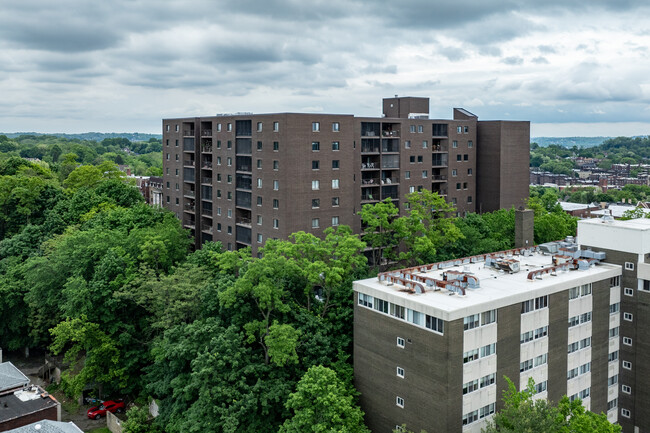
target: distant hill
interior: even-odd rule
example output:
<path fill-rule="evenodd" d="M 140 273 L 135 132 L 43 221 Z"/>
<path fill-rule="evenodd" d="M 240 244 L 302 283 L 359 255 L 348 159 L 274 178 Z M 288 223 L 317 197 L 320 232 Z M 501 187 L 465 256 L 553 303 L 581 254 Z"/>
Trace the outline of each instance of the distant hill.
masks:
<path fill-rule="evenodd" d="M 9 138 L 14 138 L 23 135 L 34 135 L 38 136 L 47 135 L 71 139 L 90 140 L 99 142 L 107 138 L 125 138 L 133 142 L 138 141 L 147 141 L 151 138 L 162 139 L 162 134 L 131 133 L 107 133 L 91 132 L 75 134 L 57 133 L 47 133 L 49 134 L 30 132 L 18 132 L 16 133 L 0 133 L 0 135 L 5 135 Z"/>
<path fill-rule="evenodd" d="M 561 145 L 563 147 L 570 148 L 574 146 L 581 148 L 598 146 L 612 137 L 531 137 L 531 143 L 534 142 L 543 148 L 553 144 Z"/>

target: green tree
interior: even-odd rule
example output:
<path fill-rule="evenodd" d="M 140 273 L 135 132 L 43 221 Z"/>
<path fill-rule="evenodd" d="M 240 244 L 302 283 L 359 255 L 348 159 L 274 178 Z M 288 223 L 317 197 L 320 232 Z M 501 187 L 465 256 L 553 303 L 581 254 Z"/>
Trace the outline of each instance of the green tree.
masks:
<path fill-rule="evenodd" d="M 342 432 L 351 433 L 369 433 L 363 422 L 363 412 L 355 403 L 354 399 L 332 369 L 321 366 L 311 366 L 297 384 L 296 391 L 290 395 L 285 406 L 292 411 L 292 416 L 286 420 L 280 428 L 278 433 L 303 433 L 307 432 L 330 433 Z"/>
<path fill-rule="evenodd" d="M 157 425 L 153 423 L 146 406 L 134 406 L 126 411 L 127 420 L 122 423 L 122 433 L 158 433 L 162 431 Z"/>
<path fill-rule="evenodd" d="M 426 190 L 418 192 L 414 192 L 407 195 L 408 214 L 399 218 L 396 223 L 399 228 L 404 234 L 405 251 L 400 254 L 400 259 L 412 263 L 430 263 L 436 260 L 438 249 L 459 239 L 462 235 L 458 227 L 454 224 L 455 218 L 451 216 L 456 209 L 437 193 Z"/>
<path fill-rule="evenodd" d="M 123 369 L 118 368 L 120 355 L 119 345 L 101 330 L 99 325 L 88 321 L 86 317 L 65 320 L 51 330 L 53 342 L 50 348 L 55 355 L 65 352 L 64 361 L 71 366 L 62 373 L 62 380 L 65 388 L 71 396 L 79 396 L 87 384 L 98 384 L 99 394 L 102 395 L 103 385 L 110 383 L 117 384 L 118 388 L 125 385 L 126 373 Z"/>
<path fill-rule="evenodd" d="M 395 206 L 389 197 L 383 201 L 375 204 L 365 204 L 362 208 L 360 213 L 362 222 L 364 226 L 362 239 L 368 246 L 372 248 L 372 265 L 376 268 L 381 268 L 381 258 L 385 258 L 389 260 L 393 260 L 397 258 L 397 254 L 396 250 L 403 235 L 399 232 L 399 228 L 395 222 L 399 213 L 399 209 Z"/>

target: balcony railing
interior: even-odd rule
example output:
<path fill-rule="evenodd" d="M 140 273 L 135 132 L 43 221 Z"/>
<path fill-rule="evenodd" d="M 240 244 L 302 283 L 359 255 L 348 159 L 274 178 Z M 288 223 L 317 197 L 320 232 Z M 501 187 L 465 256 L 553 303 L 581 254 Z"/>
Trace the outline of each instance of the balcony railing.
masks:
<path fill-rule="evenodd" d="M 212 178 L 210 177 L 202 177 L 201 179 L 201 183 L 204 184 L 212 184 Z"/>
<path fill-rule="evenodd" d="M 204 161 L 202 164 L 202 168 L 211 169 L 212 169 L 213 166 L 211 161 Z"/>
<path fill-rule="evenodd" d="M 184 197 L 193 198 L 195 198 L 195 192 L 193 191 L 186 191 L 188 192 L 184 192 Z"/>
<path fill-rule="evenodd" d="M 380 181 L 381 185 L 386 185 L 395 184 L 399 183 L 399 178 L 395 177 L 388 177 L 386 178 L 385 178 Z"/>
<path fill-rule="evenodd" d="M 366 163 L 362 163 L 361 168 L 364 169 L 378 169 L 380 164 L 372 162 L 368 162 Z"/>
<path fill-rule="evenodd" d="M 205 232 L 211 234 L 213 233 L 213 228 L 212 226 L 209 226 L 202 228 L 202 232 Z"/>
<path fill-rule="evenodd" d="M 378 195 L 376 194 L 362 194 L 361 199 L 361 201 L 375 201 L 379 199 Z"/>
<path fill-rule="evenodd" d="M 252 222 L 250 218 L 239 217 L 238 219 L 237 217 L 236 224 L 238 224 L 245 225 L 250 227 L 252 224 Z"/>
<path fill-rule="evenodd" d="M 193 129 L 189 129 L 187 130 L 183 130 L 183 136 L 194 136 L 194 131 Z"/>
<path fill-rule="evenodd" d="M 194 160 L 184 160 L 184 165 L 187 166 L 194 166 Z"/>
<path fill-rule="evenodd" d="M 394 199 L 398 199 L 398 193 L 392 192 L 390 193 L 382 193 L 382 200 L 387 198 Z"/>
<path fill-rule="evenodd" d="M 211 137 L 212 135 L 212 130 L 210 129 L 205 129 L 201 131 L 201 136 L 204 137 Z"/>
<path fill-rule="evenodd" d="M 203 145 L 205 146 L 201 146 L 201 151 L 204 153 L 208 153 L 212 152 L 212 145 Z"/>
<path fill-rule="evenodd" d="M 382 131 L 382 136 L 387 137 L 399 137 L 400 135 L 400 131 L 398 130 L 386 130 Z"/>
<path fill-rule="evenodd" d="M 213 215 L 212 210 L 206 209 L 202 209 L 202 214 L 203 216 L 207 216 L 211 217 Z"/>
<path fill-rule="evenodd" d="M 446 181 L 447 179 L 447 175 L 432 175 L 432 177 L 431 177 L 433 181 Z"/>
<path fill-rule="evenodd" d="M 375 186 L 380 184 L 379 179 L 362 179 L 361 183 L 363 187 L 364 186 Z"/>

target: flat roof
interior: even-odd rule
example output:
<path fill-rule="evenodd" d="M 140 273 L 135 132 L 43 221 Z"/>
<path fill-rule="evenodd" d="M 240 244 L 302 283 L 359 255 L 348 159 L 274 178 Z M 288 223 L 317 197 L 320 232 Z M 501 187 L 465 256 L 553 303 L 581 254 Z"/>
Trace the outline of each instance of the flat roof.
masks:
<path fill-rule="evenodd" d="M 391 285 L 385 281 L 379 281 L 378 277 L 355 281 L 353 290 L 366 294 L 449 321 L 459 319 L 469 315 L 522 302 L 533 298 L 558 292 L 580 285 L 611 278 L 621 274 L 621 266 L 601 262 L 584 270 L 557 271 L 556 275 L 546 274 L 539 279 L 528 280 L 529 272 L 552 267 L 552 255 L 546 255 L 539 252 L 534 252 L 529 255 L 513 255 L 504 257 L 520 261 L 520 271 L 515 273 L 507 273 L 486 265 L 484 261 L 472 263 L 465 259 L 459 259 L 452 262 L 459 263 L 440 269 L 434 269 L 416 274 L 443 281 L 443 272 L 454 271 L 469 274 L 478 279 L 479 287 L 475 289 L 467 288 L 464 297 L 444 289 L 438 291 L 428 290 L 421 294 L 411 293 L 405 290 L 405 286 L 395 283 Z"/>
<path fill-rule="evenodd" d="M 50 395 L 41 388 L 37 386 L 33 386 L 24 391 L 17 391 L 14 393 L 0 396 L 0 425 L 5 422 L 13 419 L 20 418 L 26 415 L 45 410 L 60 404 Z"/>
<path fill-rule="evenodd" d="M 600 218 L 592 218 L 588 219 L 584 219 L 579 221 L 579 225 L 584 224 L 602 226 L 609 226 L 618 228 L 622 229 L 637 230 L 645 231 L 650 230 L 650 218 L 640 218 L 628 220 L 611 220 L 607 221 Z M 650 210 L 641 208 L 645 211 L 650 211 Z"/>

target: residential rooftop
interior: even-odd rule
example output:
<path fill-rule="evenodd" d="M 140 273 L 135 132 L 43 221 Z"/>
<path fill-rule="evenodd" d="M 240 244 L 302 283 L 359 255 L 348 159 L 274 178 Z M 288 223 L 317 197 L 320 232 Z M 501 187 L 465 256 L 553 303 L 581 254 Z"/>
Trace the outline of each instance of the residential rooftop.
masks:
<path fill-rule="evenodd" d="M 82 433 L 83 431 L 72 422 L 59 422 L 48 420 L 43 420 L 37 422 L 10 430 L 7 433 L 57 433 Z"/>
<path fill-rule="evenodd" d="M 6 362 L 0 363 L 0 394 L 6 391 L 22 387 L 27 385 L 30 381 L 21 371 L 10 362 Z"/>
<path fill-rule="evenodd" d="M 605 254 L 589 250 L 579 251 L 576 244 L 563 243 L 544 244 L 536 247 L 518 249 L 481 255 L 383 273 L 377 277 L 354 282 L 354 290 L 399 305 L 434 316 L 446 321 L 451 321 L 492 309 L 499 308 L 568 289 L 577 286 L 621 275 L 621 266 L 604 263 Z"/>

